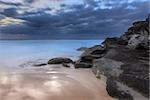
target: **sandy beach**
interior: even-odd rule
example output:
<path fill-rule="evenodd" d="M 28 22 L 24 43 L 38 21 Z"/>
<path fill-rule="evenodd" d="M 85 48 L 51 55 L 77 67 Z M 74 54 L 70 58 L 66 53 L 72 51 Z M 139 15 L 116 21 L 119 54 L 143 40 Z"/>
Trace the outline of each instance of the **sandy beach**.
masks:
<path fill-rule="evenodd" d="M 13 73 L 1 72 L 0 75 L 0 100 L 112 100 L 112 99 L 107 93 L 106 89 L 106 85 L 103 79 L 97 79 L 93 73 L 90 69 L 81 69 L 65 68 L 62 67 L 58 68 L 51 68 L 50 70 L 38 72 L 29 72 Z"/>

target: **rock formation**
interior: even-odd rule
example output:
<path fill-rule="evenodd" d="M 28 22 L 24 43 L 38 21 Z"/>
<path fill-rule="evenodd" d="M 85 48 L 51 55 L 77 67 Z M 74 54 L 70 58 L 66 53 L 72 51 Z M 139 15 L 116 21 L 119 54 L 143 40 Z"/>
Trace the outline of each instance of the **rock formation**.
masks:
<path fill-rule="evenodd" d="M 86 49 L 84 53 L 82 54 L 80 58 L 75 64 L 75 68 L 91 68 L 92 66 L 93 59 L 101 58 L 104 54 L 105 52 L 105 48 L 104 47 L 100 45 L 96 45 L 96 46 Z"/>
<path fill-rule="evenodd" d="M 149 26 L 150 17 L 145 20 L 146 21 L 141 21 L 133 23 L 133 26 L 129 28 L 127 32 L 126 32 L 120 37 L 111 38 L 107 38 L 102 44 L 104 46 L 98 45 L 90 48 L 85 50 L 85 51 L 81 56 L 79 60 L 75 63 L 75 67 L 78 68 L 92 68 L 94 72 L 97 76 L 97 72 L 100 72 L 98 74 L 102 74 L 106 76 L 107 78 L 107 90 L 110 96 L 118 98 L 121 100 L 131 100 L 134 98 L 128 92 L 123 89 L 120 88 L 118 84 L 122 84 L 134 89 L 134 90 L 139 92 L 146 97 L 149 97 L 149 43 L 150 39 L 149 34 L 150 27 Z"/>
<path fill-rule="evenodd" d="M 66 58 L 58 57 L 59 58 L 54 58 L 49 60 L 48 63 L 49 64 L 62 64 L 65 63 L 63 64 L 69 63 L 73 63 L 73 62 L 70 58 Z"/>

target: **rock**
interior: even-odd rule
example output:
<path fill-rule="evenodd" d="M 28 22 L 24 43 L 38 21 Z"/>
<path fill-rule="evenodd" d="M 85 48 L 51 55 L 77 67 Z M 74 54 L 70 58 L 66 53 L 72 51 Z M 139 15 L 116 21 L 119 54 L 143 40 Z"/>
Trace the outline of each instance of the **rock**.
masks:
<path fill-rule="evenodd" d="M 93 59 L 94 59 L 92 55 L 84 55 L 86 56 L 81 56 L 80 61 L 81 62 L 92 63 Z"/>
<path fill-rule="evenodd" d="M 94 73 L 101 72 L 99 73 L 105 75 L 108 79 L 107 78 L 107 90 L 109 94 L 110 95 L 116 97 L 121 99 L 119 100 L 132 100 L 131 96 L 123 92 L 123 90 L 119 91 L 118 90 L 115 82 L 118 81 L 124 84 L 129 87 L 134 89 L 134 91 L 138 91 L 139 92 L 146 97 L 149 97 L 149 43 L 150 39 L 149 34 L 150 27 L 148 26 L 148 22 L 150 19 L 149 20 L 136 22 L 128 29 L 128 31 L 123 34 L 120 38 L 116 37 L 112 38 L 107 38 L 103 43 L 103 44 L 106 49 L 104 55 L 101 57 L 96 59 L 92 58 L 93 59 L 92 62 L 93 67 L 92 68 Z M 96 49 L 93 51 L 96 51 L 96 54 L 99 54 L 97 53 Z M 109 79 L 110 78 L 111 76 L 111 79 Z"/>
<path fill-rule="evenodd" d="M 100 58 L 105 54 L 106 50 L 103 46 L 99 45 L 96 45 L 92 47 L 85 50 L 78 61 L 75 63 L 75 68 L 91 68 L 92 67 L 92 63 L 94 59 L 96 59 Z"/>
<path fill-rule="evenodd" d="M 76 62 L 75 64 L 75 68 L 91 68 L 92 66 L 92 64 L 90 63 L 80 62 Z"/>
<path fill-rule="evenodd" d="M 110 76 L 122 82 L 128 86 L 133 88 L 138 91 L 144 95 L 148 97 L 149 95 L 149 77 L 149 59 L 148 61 L 149 55 L 149 51 L 144 50 L 146 49 L 141 50 L 131 49 L 126 48 L 126 46 L 117 48 L 119 47 L 109 49 L 105 55 L 105 56 L 99 59 L 95 59 L 93 62 L 94 69 L 96 69 L 100 71 L 102 74 L 103 72 L 106 77 Z"/>
<path fill-rule="evenodd" d="M 102 44 L 106 47 L 110 46 L 109 47 L 112 45 L 114 45 L 118 44 L 119 38 L 118 37 L 114 37 L 112 38 L 106 38 L 104 42 Z"/>
<path fill-rule="evenodd" d="M 66 63 L 62 63 L 62 64 L 64 67 L 68 67 L 69 69 L 70 65 Z"/>
<path fill-rule="evenodd" d="M 130 94 L 125 92 L 125 91 L 120 90 L 119 87 L 118 87 L 116 82 L 114 82 L 116 81 L 111 78 L 108 78 L 106 84 L 107 84 L 106 89 L 109 95 L 115 98 L 118 98 L 120 100 L 133 100 L 133 98 Z"/>
<path fill-rule="evenodd" d="M 144 37 L 139 35 L 132 35 L 129 41 L 128 40 L 128 44 L 127 47 L 131 49 L 133 49 L 137 48 L 140 43 L 144 40 Z"/>
<path fill-rule="evenodd" d="M 150 27 L 149 26 L 149 22 L 150 18 L 146 19 L 146 21 L 141 21 L 135 22 L 134 21 L 133 26 L 130 27 L 127 32 L 120 37 L 120 39 L 125 40 L 123 41 L 127 42 L 127 47 L 131 49 L 147 49 L 148 51 L 149 47 L 149 43 L 150 39 L 149 34 Z"/>
<path fill-rule="evenodd" d="M 112 59 L 105 58 L 101 58 L 99 59 L 95 59 L 93 63 L 93 69 L 94 67 L 98 68 L 98 69 L 100 73 L 104 73 L 106 76 L 110 76 L 117 77 L 122 73 L 121 66 L 122 64 L 123 66 L 123 63 L 118 61 L 116 61 Z"/>
<path fill-rule="evenodd" d="M 138 21 L 133 23 L 134 29 L 134 30 L 138 31 L 142 30 L 146 30 L 148 33 L 148 21 L 147 20 L 145 21 Z"/>
<path fill-rule="evenodd" d="M 85 51 L 82 55 L 82 56 L 89 55 L 99 55 L 103 54 L 106 50 L 105 47 L 104 47 L 100 45 L 96 45 L 92 47 L 85 50 Z"/>
<path fill-rule="evenodd" d="M 123 87 L 119 86 L 115 83 L 120 83 L 127 87 L 128 88 L 132 88 L 134 92 L 138 92 L 148 98 L 149 96 L 149 45 L 150 39 L 149 32 L 150 28 L 148 24 L 150 20 L 149 18 L 145 21 L 141 21 L 133 23 L 133 26 L 130 27 L 127 32 L 126 32 L 120 37 L 107 38 L 102 44 L 104 46 L 98 45 L 94 46 L 85 50 L 78 61 L 75 63 L 75 67 L 78 68 L 91 68 L 91 66 L 93 71 L 98 77 L 101 73 L 107 77 L 107 83 L 106 81 L 107 86 L 107 90 L 110 96 L 117 98 L 119 98 L 119 100 L 133 100 L 133 98 L 130 94 L 125 91 Z"/>
<path fill-rule="evenodd" d="M 40 63 L 42 64 L 34 64 L 33 66 L 37 67 L 46 66 L 48 64 L 44 63 Z"/>
<path fill-rule="evenodd" d="M 88 49 L 87 47 L 80 47 L 82 48 L 78 48 L 77 51 L 84 51 Z"/>
<path fill-rule="evenodd" d="M 58 58 L 54 58 L 49 60 L 48 63 L 49 64 L 56 64 L 69 63 L 73 63 L 73 61 L 69 58 L 64 58 L 60 57 Z"/>
<path fill-rule="evenodd" d="M 141 34 L 143 35 L 139 34 L 134 34 L 136 35 L 132 35 L 129 41 L 128 40 L 128 44 L 127 47 L 131 49 L 135 49 L 140 47 L 140 46 L 144 48 L 142 49 L 146 48 L 144 49 L 148 49 L 148 34 L 143 34 L 145 35 Z"/>

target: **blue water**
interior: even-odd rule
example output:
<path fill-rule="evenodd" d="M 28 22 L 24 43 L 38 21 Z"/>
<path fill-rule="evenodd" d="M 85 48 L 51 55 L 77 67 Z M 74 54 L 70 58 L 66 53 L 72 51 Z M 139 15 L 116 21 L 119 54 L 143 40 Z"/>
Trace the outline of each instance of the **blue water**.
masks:
<path fill-rule="evenodd" d="M 81 53 L 80 51 L 77 51 L 78 48 L 83 47 L 89 47 L 94 45 L 99 44 L 103 41 L 101 40 L 11 40 L 7 41 L 5 40 L 1 40 L 0 43 L 0 67 L 1 69 L 17 67 L 21 64 L 30 61 L 34 61 L 40 59 L 47 60 L 54 57 L 69 57 L 73 59 L 77 59 Z"/>

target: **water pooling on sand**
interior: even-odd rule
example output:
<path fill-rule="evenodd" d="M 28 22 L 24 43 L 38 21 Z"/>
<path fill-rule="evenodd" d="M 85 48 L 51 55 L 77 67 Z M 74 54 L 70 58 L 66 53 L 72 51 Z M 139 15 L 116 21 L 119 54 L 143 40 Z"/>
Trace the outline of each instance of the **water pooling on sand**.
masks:
<path fill-rule="evenodd" d="M 41 70 L 33 73 L 30 72 L 26 73 L 0 73 L 0 100 L 112 100 L 112 98 L 107 94 L 105 82 L 101 80 L 97 79 L 96 79 L 94 75 L 90 69 L 77 69 L 63 68 L 61 65 L 60 68 L 52 68 L 48 70 L 42 71 Z"/>

